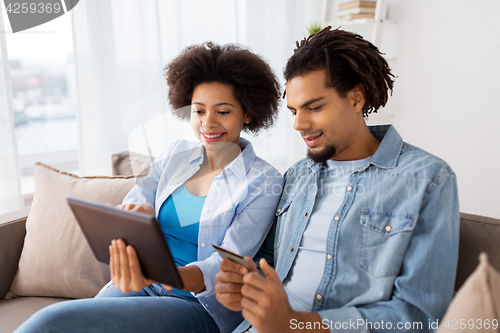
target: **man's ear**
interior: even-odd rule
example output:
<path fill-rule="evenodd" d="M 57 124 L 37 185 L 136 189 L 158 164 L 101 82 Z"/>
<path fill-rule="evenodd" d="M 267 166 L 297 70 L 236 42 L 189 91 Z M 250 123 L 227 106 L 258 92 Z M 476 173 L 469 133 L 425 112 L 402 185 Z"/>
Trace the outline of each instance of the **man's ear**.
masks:
<path fill-rule="evenodd" d="M 362 84 L 358 84 L 350 91 L 353 104 L 356 110 L 356 112 L 361 112 L 365 103 L 365 92 L 364 88 Z"/>

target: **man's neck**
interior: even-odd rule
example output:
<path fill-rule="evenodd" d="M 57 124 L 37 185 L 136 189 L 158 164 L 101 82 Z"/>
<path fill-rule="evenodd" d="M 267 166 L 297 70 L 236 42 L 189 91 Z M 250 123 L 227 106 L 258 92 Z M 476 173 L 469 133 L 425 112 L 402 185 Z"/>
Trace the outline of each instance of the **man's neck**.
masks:
<path fill-rule="evenodd" d="M 342 161 L 359 160 L 367 158 L 374 155 L 380 145 L 380 141 L 376 138 L 373 135 L 364 123 L 360 129 L 355 136 L 355 138 L 348 147 L 341 152 L 335 155 L 331 160 Z"/>

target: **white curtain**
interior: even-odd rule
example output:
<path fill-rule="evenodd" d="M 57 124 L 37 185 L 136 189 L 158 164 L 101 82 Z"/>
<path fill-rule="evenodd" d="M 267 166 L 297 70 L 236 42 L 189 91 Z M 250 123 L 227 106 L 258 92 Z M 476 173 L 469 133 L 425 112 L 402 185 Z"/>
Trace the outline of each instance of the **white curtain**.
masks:
<path fill-rule="evenodd" d="M 23 204 L 20 188 L 20 172 L 17 155 L 17 149 L 14 131 L 14 126 L 9 75 L 9 64 L 7 56 L 6 43 L 4 34 L 0 32 L 0 214 L 15 210 L 21 208 Z M 2 15 L 3 8 L 0 8 L 0 29 L 6 31 Z"/>
<path fill-rule="evenodd" d="M 143 144 L 164 147 L 171 141 L 180 138 L 194 139 L 188 124 L 179 121 L 171 116 L 166 97 L 167 90 L 162 69 L 170 61 L 186 46 L 211 40 L 218 43 L 240 43 L 267 59 L 281 80 L 284 65 L 293 52 L 295 41 L 307 35 L 307 27 L 323 18 L 323 0 L 214 0 L 210 1 L 200 0 L 89 0 L 80 2 L 72 11 L 79 101 L 80 147 L 80 164 L 82 174 L 110 174 L 110 154 L 129 149 L 138 134 L 143 135 Z M 242 134 L 252 141 L 258 155 L 267 160 L 283 172 L 294 162 L 305 155 L 305 146 L 300 137 L 292 128 L 293 120 L 283 101 L 278 123 L 269 131 L 263 132 L 258 137 Z M 152 128 L 154 133 L 143 134 Z"/>

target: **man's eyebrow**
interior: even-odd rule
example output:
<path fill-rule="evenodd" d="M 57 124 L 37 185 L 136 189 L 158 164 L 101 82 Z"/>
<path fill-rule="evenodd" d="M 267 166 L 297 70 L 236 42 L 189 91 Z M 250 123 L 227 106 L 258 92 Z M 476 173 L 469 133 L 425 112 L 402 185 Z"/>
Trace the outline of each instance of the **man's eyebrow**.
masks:
<path fill-rule="evenodd" d="M 300 108 L 303 108 L 309 106 L 311 104 L 321 100 L 325 99 L 325 97 L 316 97 L 318 98 L 313 98 L 307 101 L 300 106 Z M 293 110 L 296 108 L 290 107 L 292 106 L 287 105 L 287 108 L 291 110 Z"/>

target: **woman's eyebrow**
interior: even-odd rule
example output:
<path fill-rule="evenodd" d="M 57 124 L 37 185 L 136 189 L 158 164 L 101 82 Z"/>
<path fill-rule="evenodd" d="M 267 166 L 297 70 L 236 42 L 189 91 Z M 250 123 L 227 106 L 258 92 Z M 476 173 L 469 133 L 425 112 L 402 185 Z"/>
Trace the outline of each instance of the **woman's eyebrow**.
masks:
<path fill-rule="evenodd" d="M 217 106 L 215 107 L 219 106 L 226 105 L 234 107 L 235 106 L 230 103 L 226 102 L 220 102 L 222 103 L 218 103 L 213 106 Z"/>
<path fill-rule="evenodd" d="M 220 103 L 215 104 L 212 106 L 216 107 L 226 105 L 234 107 L 234 105 L 230 103 L 226 102 L 222 102 Z M 191 104 L 193 104 L 203 106 L 204 106 L 206 105 L 201 102 L 198 102 L 196 101 Z"/>

